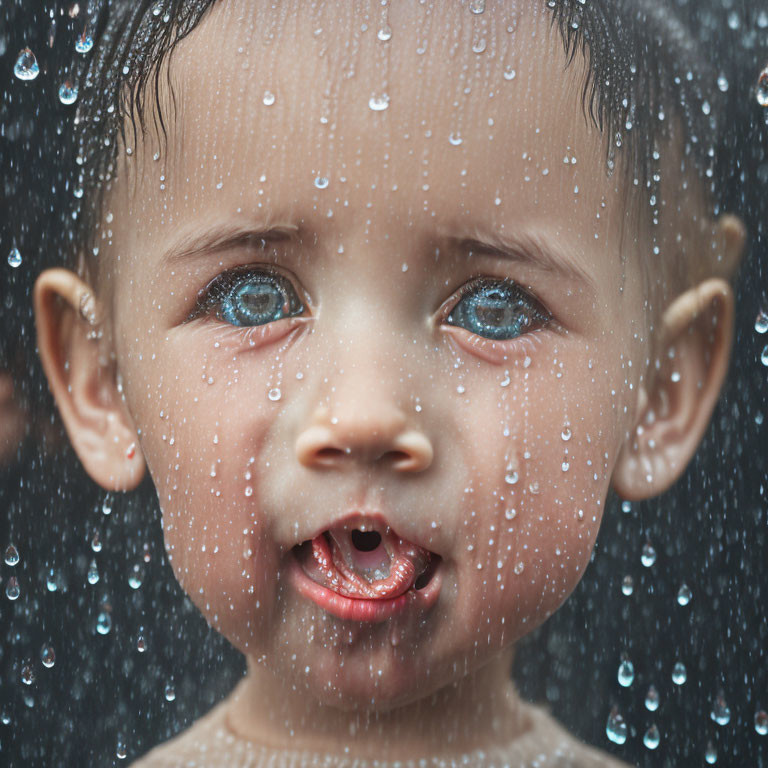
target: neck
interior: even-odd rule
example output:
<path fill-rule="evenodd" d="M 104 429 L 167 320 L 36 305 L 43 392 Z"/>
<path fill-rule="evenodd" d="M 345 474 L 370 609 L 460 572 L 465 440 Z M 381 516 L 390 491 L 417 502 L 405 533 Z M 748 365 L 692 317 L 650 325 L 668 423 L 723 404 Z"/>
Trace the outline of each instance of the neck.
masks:
<path fill-rule="evenodd" d="M 512 651 L 508 651 L 469 675 L 425 698 L 388 711 L 342 710 L 320 704 L 311 697 L 291 690 L 260 665 L 249 659 L 247 676 L 234 692 L 228 711 L 228 724 L 237 735 L 268 747 L 382 760 L 395 760 L 429 755 L 458 754 L 508 743 L 530 727 L 519 708 L 510 678 Z"/>

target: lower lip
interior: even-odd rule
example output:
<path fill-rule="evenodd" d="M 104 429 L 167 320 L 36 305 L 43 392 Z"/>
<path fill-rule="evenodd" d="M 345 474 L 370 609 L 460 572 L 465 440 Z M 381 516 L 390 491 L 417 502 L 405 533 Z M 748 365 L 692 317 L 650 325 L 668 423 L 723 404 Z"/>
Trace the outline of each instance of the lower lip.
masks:
<path fill-rule="evenodd" d="M 426 610 L 436 603 L 441 587 L 441 565 L 436 567 L 427 585 L 419 590 L 412 588 L 397 597 L 390 599 L 356 599 L 343 596 L 317 583 L 308 577 L 295 557 L 290 556 L 288 574 L 290 582 L 303 597 L 307 598 L 326 611 L 340 619 L 363 622 L 382 622 L 406 609 L 408 605 L 413 605 L 420 610 Z"/>

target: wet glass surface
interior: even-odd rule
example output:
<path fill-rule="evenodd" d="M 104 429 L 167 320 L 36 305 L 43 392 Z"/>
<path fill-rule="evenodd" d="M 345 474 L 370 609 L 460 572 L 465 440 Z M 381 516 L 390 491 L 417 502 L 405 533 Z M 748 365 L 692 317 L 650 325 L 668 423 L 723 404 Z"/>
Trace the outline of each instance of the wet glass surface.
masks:
<path fill-rule="evenodd" d="M 84 472 L 56 411 L 37 353 L 32 296 L 33 283 L 43 269 L 62 265 L 77 245 L 77 227 L 98 184 L 85 178 L 89 163 L 71 141 L 87 63 L 98 54 L 106 10 L 120 3 L 45 3 L 11 0 L 0 7 L 0 550 L 0 764 L 14 765 L 99 765 L 125 765 L 189 726 L 228 694 L 247 669 L 242 655 L 211 627 L 177 582 L 165 549 L 156 487 L 148 476 L 130 493 L 102 489 Z M 551 618 L 518 642 L 512 675 L 523 698 L 544 705 L 573 735 L 634 766 L 762 765 L 768 761 L 768 627 L 765 609 L 768 458 L 765 418 L 768 407 L 768 288 L 765 233 L 768 168 L 768 6 L 759 2 L 678 2 L 661 5 L 683 20 L 687 34 L 702 51 L 713 77 L 702 79 L 695 110 L 719 120 L 711 165 L 721 211 L 737 214 L 747 230 L 747 247 L 735 284 L 734 340 L 730 369 L 718 404 L 693 460 L 671 489 L 650 499 L 630 501 L 608 491 L 597 541 L 579 585 Z M 363 523 L 348 542 L 343 525 L 325 543 L 345 555 L 351 591 L 382 588 L 395 595 L 388 563 L 413 565 L 409 590 L 430 577 L 428 548 L 402 540 L 379 521 L 380 540 L 372 540 Z M 444 316 L 447 325 L 505 341 L 546 322 L 546 308 L 515 291 L 528 279 L 482 285 Z M 246 283 L 238 273 L 214 291 L 216 317 L 237 326 L 300 317 L 304 306 L 285 281 L 265 272 Z M 558 450 L 558 478 L 586 471 L 578 451 L 589 417 L 559 422 L 545 435 Z M 507 494 L 539 493 L 522 451 L 499 458 L 499 487 Z M 304 160 L 307 188 L 322 207 L 340 185 L 339 169 Z M 288 414 L 301 379 L 258 382 L 259 404 Z M 372 9 L 369 30 L 350 33 L 350 39 L 375 34 L 378 46 L 398 44 L 397 3 L 389 18 Z M 429 162 L 440 168 L 444 153 L 471 151 L 473 126 L 469 122 L 441 138 Z M 372 88 L 361 112 L 376 119 L 397 113 L 396 85 L 390 91 Z M 525 555 L 497 562 L 478 557 L 478 565 L 527 580 L 535 570 Z M 496 32 L 473 26 L 466 56 L 492 57 Z M 498 88 L 531 85 L 525 63 L 500 63 Z M 515 365 L 501 366 L 495 393 L 514 392 L 529 357 L 521 355 Z M 279 110 L 284 93 L 266 78 L 255 85 L 259 109 Z M 626 128 L 594 172 L 608 179 L 633 128 Z M 449 370 L 450 398 L 477 398 L 472 380 Z M 390 449 L 392 463 L 424 460 L 417 441 Z M 461 3 L 469 22 L 497 17 L 491 3 Z M 534 506 L 508 507 L 498 519 L 513 529 Z M 328 467 L 343 457 L 322 446 L 307 459 Z M 585 521 L 578 488 L 565 501 L 574 505 L 572 525 Z M 259 488 L 245 469 L 240 494 L 245 504 Z M 145 4 L 148 17 L 162 19 L 176 3 Z M 505 210 L 505 192 L 493 188 L 486 208 Z M 664 190 L 664 206 L 673 210 L 682 191 L 674 185 Z M 397 273 L 404 277 L 420 268 L 397 255 Z M 148 438 L 143 435 L 123 451 L 130 461 Z M 434 391 L 416 398 L 414 414 L 428 408 Z M 220 374 L 214 365 L 200 368 L 213 388 Z M 540 3 L 542 14 L 564 5 L 559 2 Z M 570 400 L 577 412 L 589 389 Z M 638 102 L 636 124 L 644 126 L 643 103 Z M 526 3 L 508 3 L 510 18 Z M 545 163 L 536 169 L 542 179 L 551 172 Z M 445 526 L 437 510 L 428 520 Z M 106 99 L 99 117 L 110 120 Z M 312 149 L 327 147 L 326 133 Z M 86 322 L 91 308 L 79 305 Z M 279 137 L 281 152 L 291 142 Z"/>

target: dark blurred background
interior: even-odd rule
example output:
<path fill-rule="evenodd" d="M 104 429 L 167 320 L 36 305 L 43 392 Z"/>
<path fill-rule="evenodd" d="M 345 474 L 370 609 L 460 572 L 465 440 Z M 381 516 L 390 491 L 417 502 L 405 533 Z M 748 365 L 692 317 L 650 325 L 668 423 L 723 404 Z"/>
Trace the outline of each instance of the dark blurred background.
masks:
<path fill-rule="evenodd" d="M 56 261 L 72 234 L 50 210 L 64 195 L 76 211 L 76 173 L 67 139 L 77 106 L 60 102 L 59 86 L 75 73 L 65 71 L 71 47 L 83 29 L 86 3 L 74 19 L 67 13 L 73 4 L 4 0 L 0 4 L 0 583 L 0 766 L 122 766 L 188 725 L 225 695 L 244 672 L 243 659 L 206 625 L 178 587 L 165 558 L 154 491 L 148 483 L 130 496 L 104 494 L 87 478 L 70 449 L 57 418 L 36 356 L 30 294 L 35 275 Z M 594 558 L 580 586 L 559 613 L 520 646 L 513 673 L 525 697 L 547 705 L 568 728 L 586 740 L 638 766 L 703 766 L 760 766 L 768 765 L 768 722 L 756 728 L 756 712 L 768 710 L 768 625 L 765 608 L 768 459 L 768 365 L 761 360 L 768 336 L 755 330 L 758 311 L 768 312 L 766 237 L 768 174 L 768 108 L 758 105 L 755 89 L 760 70 L 768 64 L 768 9 L 758 2 L 675 2 L 727 79 L 728 117 L 737 128 L 717 154 L 726 210 L 737 211 L 747 223 L 751 245 L 738 285 L 738 322 L 731 375 L 706 440 L 685 476 L 670 493 L 648 503 L 625 505 L 610 499 Z M 18 80 L 12 69 L 25 45 L 35 52 L 41 73 L 33 81 Z M 635 675 L 628 688 L 617 682 L 620 663 L 627 659 Z M 627 739 L 620 745 L 609 739 L 605 728 L 613 711 L 613 737 L 620 741 L 623 721 Z M 656 550 L 655 563 L 643 566 L 640 556 L 648 543 Z M 645 703 L 650 685 L 658 692 L 658 709 L 650 712 Z M 655 724 L 660 740 L 656 750 L 646 746 L 648 729 Z M 685 666 L 685 683 L 672 682 L 676 663 Z M 22 261 L 15 268 L 6 258 L 17 247 Z"/>

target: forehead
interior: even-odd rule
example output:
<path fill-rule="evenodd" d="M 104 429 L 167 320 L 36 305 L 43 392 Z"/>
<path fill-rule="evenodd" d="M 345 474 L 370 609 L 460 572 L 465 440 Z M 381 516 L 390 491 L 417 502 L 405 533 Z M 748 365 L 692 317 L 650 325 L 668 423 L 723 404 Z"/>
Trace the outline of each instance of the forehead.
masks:
<path fill-rule="evenodd" d="M 236 214 L 301 225 L 316 232 L 333 225 L 343 229 L 350 222 L 387 236 L 395 227 L 476 230 L 504 233 L 535 228 L 566 245 L 580 268 L 588 269 L 595 240 L 618 242 L 622 219 L 605 215 L 607 208 L 624 205 L 617 179 L 606 176 L 602 137 L 585 121 L 581 101 L 582 61 L 567 68 L 561 39 L 543 2 L 486 3 L 483 13 L 473 13 L 468 3 L 314 3 L 286 2 L 278 6 L 233 0 L 214 5 L 197 29 L 178 46 L 170 62 L 170 88 L 160 100 L 169 128 L 167 143 L 150 136 L 131 162 L 144 166 L 129 202 L 144 231 L 165 247 L 187 230 Z"/>

